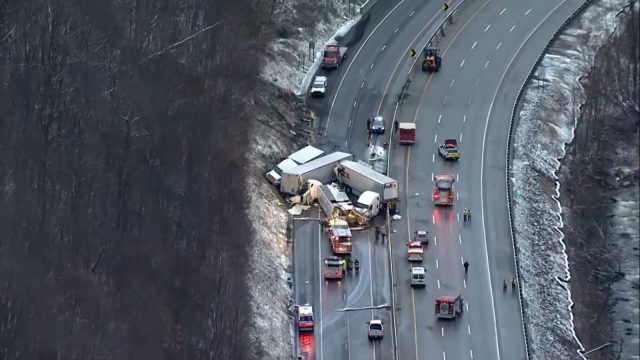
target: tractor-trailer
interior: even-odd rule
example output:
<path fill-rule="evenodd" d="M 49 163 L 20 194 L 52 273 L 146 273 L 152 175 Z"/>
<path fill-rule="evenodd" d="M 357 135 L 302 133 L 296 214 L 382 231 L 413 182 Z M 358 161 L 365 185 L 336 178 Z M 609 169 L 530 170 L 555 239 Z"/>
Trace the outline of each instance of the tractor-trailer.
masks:
<path fill-rule="evenodd" d="M 339 217 L 341 213 L 346 213 L 352 210 L 355 210 L 353 205 L 346 193 L 344 193 L 338 188 L 336 184 L 331 184 L 329 185 L 321 185 L 318 189 L 318 195 L 317 199 L 320 206 L 328 219 Z"/>
<path fill-rule="evenodd" d="M 343 160 L 347 160 L 352 158 L 352 154 L 341 152 L 335 152 L 316 159 L 292 169 L 283 172 L 280 187 L 280 191 L 287 194 L 296 195 L 300 194 L 305 188 L 308 180 L 316 180 L 322 183 L 329 183 L 335 179 L 335 174 L 334 170 L 337 164 Z"/>
<path fill-rule="evenodd" d="M 366 166 L 349 160 L 343 160 L 337 165 L 335 170 L 338 181 L 345 185 L 348 191 L 358 196 L 366 191 L 371 191 L 380 194 L 382 204 L 388 204 L 395 203 L 399 198 L 399 186 L 397 181 Z"/>

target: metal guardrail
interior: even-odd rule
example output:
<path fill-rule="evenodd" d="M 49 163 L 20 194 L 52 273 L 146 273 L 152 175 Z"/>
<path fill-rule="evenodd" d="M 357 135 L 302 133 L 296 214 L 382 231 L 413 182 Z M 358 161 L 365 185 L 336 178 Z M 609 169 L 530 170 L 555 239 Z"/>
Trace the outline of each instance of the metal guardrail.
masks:
<path fill-rule="evenodd" d="M 512 112 L 509 127 L 506 154 L 506 185 L 508 214 L 513 250 L 516 267 L 516 275 L 520 285 L 521 273 L 518 250 L 515 241 L 515 233 L 513 217 L 512 187 L 510 181 L 512 170 L 512 157 L 513 133 L 518 121 L 518 110 L 520 107 L 520 102 L 526 91 L 529 83 L 535 74 L 536 70 L 555 41 L 566 29 L 576 17 L 580 16 L 594 0 L 585 0 L 583 4 L 568 17 L 553 35 L 547 43 L 532 67 L 517 95 Z M 523 306 L 523 297 L 522 286 L 519 286 L 519 297 L 522 321 L 525 340 L 525 347 L 527 359 L 530 359 L 530 340 L 527 328 L 525 324 L 525 312 Z M 580 358 L 587 359 L 583 355 L 579 353 Z"/>
<path fill-rule="evenodd" d="M 378 0 L 367 0 L 366 2 L 362 4 L 359 8 L 360 14 L 363 14 L 369 11 L 377 1 Z"/>

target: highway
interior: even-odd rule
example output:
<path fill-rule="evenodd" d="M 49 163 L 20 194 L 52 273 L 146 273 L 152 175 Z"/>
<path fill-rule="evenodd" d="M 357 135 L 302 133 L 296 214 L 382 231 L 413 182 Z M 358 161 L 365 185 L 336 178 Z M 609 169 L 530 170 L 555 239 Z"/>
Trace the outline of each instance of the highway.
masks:
<path fill-rule="evenodd" d="M 382 341 L 370 342 L 367 337 L 367 321 L 373 318 L 382 320 L 385 325 L 391 323 L 389 310 L 384 308 L 372 309 L 389 303 L 390 285 L 388 274 L 388 258 L 382 240 L 376 241 L 372 231 L 354 232 L 352 257 L 360 261 L 360 271 L 356 274 L 351 272 L 341 281 L 322 279 L 322 260 L 332 255 L 329 241 L 319 222 L 312 219 L 318 219 L 319 209 L 314 208 L 300 220 L 294 220 L 293 236 L 294 240 L 294 258 L 295 301 L 298 305 L 310 304 L 314 307 L 316 326 L 313 335 L 305 334 L 298 335 L 299 353 L 305 359 L 387 359 L 392 357 L 391 337 L 384 337 Z"/>
<path fill-rule="evenodd" d="M 581 4 L 579 0 L 545 0 L 530 2 L 467 0 L 439 46 L 443 56 L 441 71 L 432 75 L 418 71 L 413 79 L 406 98 L 397 115 L 399 121 L 414 121 L 417 125 L 417 144 L 400 147 L 394 138 L 391 143 L 390 176 L 400 180 L 403 200 L 400 207 L 401 220 L 393 222 L 391 240 L 394 268 L 399 359 L 525 359 L 525 346 L 519 301 L 515 291 L 502 289 L 502 282 L 516 274 L 510 237 L 505 188 L 505 159 L 509 121 L 516 95 L 535 59 L 557 28 Z M 329 76 L 329 94 L 324 101 L 307 101 L 323 121 L 324 133 L 334 146 L 351 152 L 360 159 L 366 159 L 368 144 L 387 142 L 388 136 L 367 139 L 365 119 L 376 114 L 384 115 L 390 130 L 396 100 L 412 62 L 407 53 L 412 48 L 419 50 L 443 18 L 441 3 L 406 0 L 374 11 L 363 29 L 355 29 L 363 35 L 351 46 L 348 61 Z M 377 347 L 366 340 L 366 320 L 372 316 L 370 310 L 346 314 L 334 311 L 345 306 L 368 306 L 391 301 L 386 246 L 372 241 L 370 234 L 363 232 L 354 237 L 354 253 L 364 267 L 359 277 L 345 280 L 343 284 L 327 284 L 314 277 L 322 319 L 317 322 L 312 358 L 341 359 L 393 359 L 389 310 L 376 310 L 376 316 L 385 317 L 385 341 Z M 413 290 L 408 284 L 409 266 L 406 260 L 406 242 L 416 229 L 428 229 L 433 236 L 423 264 L 427 269 L 427 288 Z M 456 202 L 452 208 L 434 208 L 431 202 L 432 176 L 443 171 L 455 175 Z M 463 294 L 466 304 L 464 315 L 452 321 L 436 321 L 433 298 L 438 296 Z M 437 156 L 436 146 L 448 138 L 458 139 L 462 157 L 459 163 L 446 163 Z M 318 258 L 304 267 L 310 269 L 331 251 L 325 237 L 317 250 L 302 248 L 296 231 L 296 253 L 314 251 Z M 465 224 L 461 218 L 464 207 L 473 210 L 473 220 Z M 470 262 L 469 274 L 465 278 L 463 260 Z M 316 222 L 304 226 L 320 228 Z"/>

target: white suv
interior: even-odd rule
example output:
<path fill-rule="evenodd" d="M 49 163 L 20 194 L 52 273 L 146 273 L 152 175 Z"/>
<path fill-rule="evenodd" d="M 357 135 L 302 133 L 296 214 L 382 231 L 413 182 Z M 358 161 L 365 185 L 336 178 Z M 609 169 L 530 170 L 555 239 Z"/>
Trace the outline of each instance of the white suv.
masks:
<path fill-rule="evenodd" d="M 310 94 L 310 96 L 315 97 L 324 97 L 325 95 L 327 84 L 327 77 L 325 76 L 315 76 L 311 89 Z"/>

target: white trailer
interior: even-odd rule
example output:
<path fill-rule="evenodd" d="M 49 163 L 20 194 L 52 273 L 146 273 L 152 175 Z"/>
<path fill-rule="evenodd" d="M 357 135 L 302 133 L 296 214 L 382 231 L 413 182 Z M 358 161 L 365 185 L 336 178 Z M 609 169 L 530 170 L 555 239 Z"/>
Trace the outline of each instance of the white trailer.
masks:
<path fill-rule="evenodd" d="M 296 195 L 302 192 L 306 186 L 308 180 L 316 180 L 322 183 L 331 183 L 335 178 L 335 174 L 334 170 L 337 164 L 343 160 L 347 160 L 352 158 L 352 154 L 341 152 L 335 152 L 316 159 L 292 169 L 283 172 L 280 187 L 280 191 L 287 194 Z"/>
<path fill-rule="evenodd" d="M 283 172 L 290 170 L 298 166 L 306 163 L 324 154 L 324 151 L 321 150 L 309 145 L 293 153 L 276 165 L 268 172 L 265 175 L 269 182 L 276 186 L 280 185 Z"/>
<path fill-rule="evenodd" d="M 399 186 L 397 181 L 366 166 L 349 160 L 343 160 L 337 165 L 335 170 L 338 181 L 345 185 L 348 191 L 358 196 L 367 191 L 371 191 L 379 194 L 381 198 L 381 203 L 389 205 L 390 204 L 395 205 L 399 197 Z"/>
<path fill-rule="evenodd" d="M 329 185 L 321 185 L 318 189 L 318 193 L 317 200 L 326 217 L 330 219 L 337 217 L 341 214 L 355 209 L 347 194 L 341 191 L 336 184 L 331 184 Z"/>

